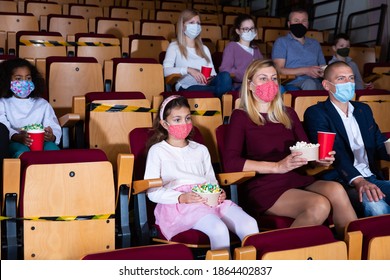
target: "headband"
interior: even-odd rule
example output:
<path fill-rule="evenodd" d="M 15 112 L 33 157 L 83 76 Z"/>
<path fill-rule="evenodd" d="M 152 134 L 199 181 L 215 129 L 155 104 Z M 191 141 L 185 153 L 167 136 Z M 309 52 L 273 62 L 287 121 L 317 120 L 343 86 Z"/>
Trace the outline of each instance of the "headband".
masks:
<path fill-rule="evenodd" d="M 160 120 L 163 120 L 163 115 L 166 105 L 171 101 L 180 97 L 182 96 L 178 95 L 172 95 L 168 97 L 163 101 L 162 105 L 161 103 L 160 112 Z"/>

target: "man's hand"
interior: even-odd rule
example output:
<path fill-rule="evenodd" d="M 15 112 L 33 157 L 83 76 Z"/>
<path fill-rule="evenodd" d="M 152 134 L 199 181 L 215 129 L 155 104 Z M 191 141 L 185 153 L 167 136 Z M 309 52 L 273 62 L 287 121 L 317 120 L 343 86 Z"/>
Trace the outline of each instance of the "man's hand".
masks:
<path fill-rule="evenodd" d="M 352 182 L 352 185 L 355 186 L 355 187 L 359 194 L 359 199 L 361 203 L 363 200 L 363 193 L 366 193 L 367 197 L 370 202 L 375 201 L 377 202 L 385 197 L 385 195 L 376 185 L 369 182 L 363 178 L 359 177 Z"/>
<path fill-rule="evenodd" d="M 323 71 L 321 66 L 309 66 L 311 67 L 306 67 L 306 71 L 305 71 L 306 73 L 305 74 L 313 78 L 318 78 L 323 76 Z"/>

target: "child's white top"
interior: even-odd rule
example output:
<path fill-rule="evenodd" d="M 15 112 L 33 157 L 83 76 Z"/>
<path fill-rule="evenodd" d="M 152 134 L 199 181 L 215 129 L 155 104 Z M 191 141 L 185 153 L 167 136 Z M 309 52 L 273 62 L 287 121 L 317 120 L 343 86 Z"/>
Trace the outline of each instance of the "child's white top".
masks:
<path fill-rule="evenodd" d="M 19 133 L 24 126 L 36 123 L 40 123 L 45 127 L 49 126 L 53 129 L 53 133 L 56 137 L 55 143 L 59 144 L 62 134 L 60 125 L 52 107 L 44 98 L 31 98 L 21 99 L 13 96 L 9 98 L 0 98 L 0 122 L 7 126 L 11 140 L 12 135 Z"/>
<path fill-rule="evenodd" d="M 157 203 L 168 204 L 178 203 L 178 198 L 182 193 L 173 189 L 183 185 L 207 183 L 217 184 L 217 182 L 211 162 L 210 154 L 205 146 L 196 142 L 190 141 L 188 145 L 182 148 L 172 146 L 165 141 L 161 141 L 151 147 L 148 153 L 144 179 L 162 178 L 163 182 L 163 187 L 149 189 L 147 193 L 150 200 Z"/>
<path fill-rule="evenodd" d="M 170 43 L 167 49 L 165 57 L 163 64 L 164 72 L 164 76 L 166 77 L 172 74 L 180 74 L 184 76 L 178 81 L 176 87 L 177 91 L 181 86 L 186 89 L 190 86 L 198 84 L 195 78 L 188 74 L 187 69 L 189 67 L 196 69 L 200 71 L 202 66 L 208 66 L 212 68 L 211 76 L 217 75 L 216 74 L 213 63 L 212 64 L 211 54 L 207 46 L 203 45 L 203 49 L 210 61 L 211 62 L 207 63 L 206 59 L 201 57 L 196 54 L 195 48 L 187 47 L 187 58 L 181 55 L 179 47 L 177 41 Z"/>

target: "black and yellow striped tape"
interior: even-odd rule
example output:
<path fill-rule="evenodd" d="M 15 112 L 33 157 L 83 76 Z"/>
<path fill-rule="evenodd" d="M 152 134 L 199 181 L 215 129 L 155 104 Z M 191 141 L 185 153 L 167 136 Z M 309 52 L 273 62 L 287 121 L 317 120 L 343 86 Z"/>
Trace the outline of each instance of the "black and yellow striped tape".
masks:
<path fill-rule="evenodd" d="M 96 103 L 89 103 L 88 106 L 89 111 L 98 112 L 148 112 L 155 113 L 158 111 L 155 109 L 143 107 L 142 107 L 123 105 L 112 105 Z M 212 116 L 221 114 L 221 112 L 216 110 L 192 110 L 190 115 L 199 116 Z"/>
<path fill-rule="evenodd" d="M 66 221 L 87 220 L 107 219 L 111 219 L 115 218 L 115 214 L 101 214 L 99 215 L 90 215 L 70 216 L 50 216 L 44 217 L 46 216 L 40 217 L 14 217 L 0 216 L 0 221 L 7 220 L 24 220 L 39 221 L 43 220 L 44 221 Z"/>
<path fill-rule="evenodd" d="M 119 46 L 119 44 L 115 44 L 102 42 L 68 42 L 64 41 L 44 40 L 29 40 L 21 39 L 19 44 L 26 46 L 38 46 L 47 47 L 68 46 L 100 46 L 98 47 L 105 46 Z"/>
<path fill-rule="evenodd" d="M 98 112 L 147 112 L 156 113 L 157 111 L 158 110 L 150 108 L 144 107 L 133 106 L 125 105 L 112 105 L 96 103 L 90 103 L 88 107 L 89 107 L 89 111 Z"/>
<path fill-rule="evenodd" d="M 216 110 L 191 110 L 191 115 L 200 116 L 212 116 L 221 114 L 221 112 Z"/>

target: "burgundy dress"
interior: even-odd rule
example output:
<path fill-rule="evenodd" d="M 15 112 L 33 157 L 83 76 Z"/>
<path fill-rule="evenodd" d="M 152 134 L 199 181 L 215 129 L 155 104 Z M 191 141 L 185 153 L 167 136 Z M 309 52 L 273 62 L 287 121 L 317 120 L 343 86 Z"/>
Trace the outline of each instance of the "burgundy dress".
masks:
<path fill-rule="evenodd" d="M 308 142 L 308 139 L 297 115 L 293 109 L 286 107 L 286 111 L 292 121 L 292 129 L 287 129 L 281 124 L 268 122 L 264 125 L 259 126 L 252 122 L 247 113 L 242 110 L 234 110 L 231 117 L 229 128 L 226 134 L 225 145 L 224 159 L 224 172 L 235 172 L 243 170 L 244 164 L 247 159 L 261 161 L 278 162 L 290 154 L 289 147 L 294 145 L 298 141 L 303 141 Z M 283 174 L 258 174 L 244 185 L 240 200 L 245 199 L 245 209 L 250 212 L 264 212 L 271 207 L 286 190 L 294 188 L 301 188 L 311 184 L 315 181 L 314 177 L 305 175 L 303 170 L 295 169 L 291 171 Z M 267 118 L 267 113 L 262 115 Z"/>

